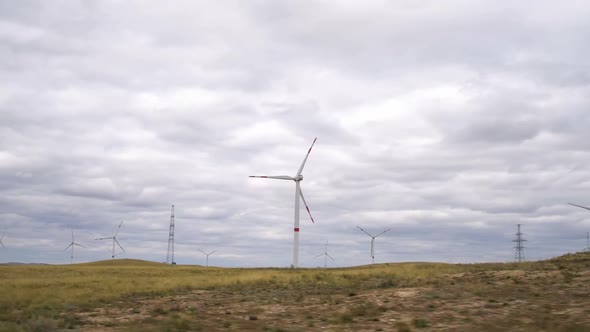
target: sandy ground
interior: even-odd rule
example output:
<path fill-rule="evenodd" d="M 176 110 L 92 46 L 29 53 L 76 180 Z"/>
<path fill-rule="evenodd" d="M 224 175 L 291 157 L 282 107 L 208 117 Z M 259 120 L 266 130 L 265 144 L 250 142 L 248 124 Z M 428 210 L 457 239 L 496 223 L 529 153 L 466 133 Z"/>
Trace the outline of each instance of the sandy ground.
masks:
<path fill-rule="evenodd" d="M 75 313 L 81 324 L 79 331 L 353 331 L 564 331 L 572 332 L 590 331 L 590 271 L 583 269 L 576 270 L 536 271 L 529 272 L 517 271 L 482 272 L 448 275 L 425 287 L 395 287 L 375 289 L 302 289 L 263 287 L 247 288 L 223 291 L 193 291 L 181 295 L 123 301 L 88 312 Z"/>

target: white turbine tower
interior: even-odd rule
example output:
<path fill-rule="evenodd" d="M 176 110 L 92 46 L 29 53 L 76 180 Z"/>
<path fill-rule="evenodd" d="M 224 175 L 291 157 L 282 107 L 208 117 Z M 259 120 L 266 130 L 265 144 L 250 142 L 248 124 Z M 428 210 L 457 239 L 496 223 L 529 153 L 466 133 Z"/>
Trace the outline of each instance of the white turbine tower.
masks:
<path fill-rule="evenodd" d="M 114 257 L 116 256 L 126 252 L 125 251 L 125 250 L 117 240 L 116 237 L 118 234 L 122 225 L 123 221 L 122 220 L 117 230 L 113 236 L 112 237 L 108 237 L 98 238 L 94 240 L 104 240 L 111 239 L 113 240 L 112 245 L 112 251 L 110 251 L 112 255 L 112 259 L 116 258 Z M 122 252 L 122 253 L 115 254 L 115 243 L 121 248 Z"/>
<path fill-rule="evenodd" d="M 204 251 L 200 249 L 198 250 L 201 251 L 205 256 L 206 254 L 206 265 L 208 268 L 208 260 L 209 256 L 216 252 L 217 251 L 213 251 L 209 253 L 207 253 Z"/>
<path fill-rule="evenodd" d="M 296 185 L 295 196 L 294 223 L 294 237 L 293 260 L 292 268 L 298 268 L 299 254 L 299 225 L 300 203 L 300 199 L 302 200 L 313 223 L 314 221 L 311 215 L 310 210 L 305 200 L 301 190 L 300 183 L 303 179 L 302 172 L 309 155 L 317 139 L 317 136 L 313 142 L 295 176 L 293 177 L 285 175 L 275 176 L 249 176 L 255 178 L 264 178 L 284 180 L 290 180 L 294 181 Z"/>
<path fill-rule="evenodd" d="M 0 237 L 0 245 L 1 243 L 2 247 L 6 247 L 5 246 L 2 241 L 3 237 L 4 237 L 4 233 L 2 233 L 2 235 Z"/>
<path fill-rule="evenodd" d="M 371 250 L 372 264 L 374 264 L 374 257 L 375 259 L 374 250 L 374 242 L 377 237 L 385 233 L 391 229 L 388 229 L 382 232 L 375 236 L 372 235 L 367 232 L 363 229 L 361 227 L 357 226 L 358 230 L 359 229 L 365 233 L 372 238 L 371 241 Z"/>
<path fill-rule="evenodd" d="M 71 247 L 71 264 L 73 264 L 74 254 L 74 248 L 75 246 L 79 246 L 85 248 L 87 248 L 86 247 L 80 244 L 76 243 L 74 239 L 74 234 L 72 229 L 72 241 L 64 250 L 64 251 Z"/>
<path fill-rule="evenodd" d="M 326 241 L 325 250 L 325 252 L 321 254 L 314 257 L 315 258 L 322 257 L 320 256 L 325 256 L 325 266 L 323 267 L 327 268 L 327 259 L 328 257 L 332 260 L 334 261 L 334 257 L 333 259 L 328 253 L 328 241 Z"/>

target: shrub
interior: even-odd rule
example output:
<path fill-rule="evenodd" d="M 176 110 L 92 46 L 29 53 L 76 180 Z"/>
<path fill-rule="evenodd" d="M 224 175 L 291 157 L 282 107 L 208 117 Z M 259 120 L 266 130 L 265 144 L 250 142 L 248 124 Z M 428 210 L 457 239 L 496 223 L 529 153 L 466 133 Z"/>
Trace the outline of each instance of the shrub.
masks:
<path fill-rule="evenodd" d="M 49 332 L 56 331 L 57 329 L 57 325 L 56 321 L 53 320 L 48 318 L 42 317 L 38 317 L 27 321 L 26 325 L 27 327 L 27 331 L 32 332 Z"/>
<path fill-rule="evenodd" d="M 423 319 L 413 319 L 412 323 L 414 327 L 419 328 L 424 328 L 429 327 L 429 322 Z"/>

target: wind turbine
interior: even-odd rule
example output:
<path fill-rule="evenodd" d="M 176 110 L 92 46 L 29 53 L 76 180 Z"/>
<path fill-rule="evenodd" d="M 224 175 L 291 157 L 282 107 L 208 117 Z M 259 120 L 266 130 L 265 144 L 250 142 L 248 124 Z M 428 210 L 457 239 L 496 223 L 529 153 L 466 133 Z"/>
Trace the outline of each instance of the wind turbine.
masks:
<path fill-rule="evenodd" d="M 590 252 L 590 233 L 587 233 L 587 246 L 584 250 L 583 248 L 583 252 Z M 575 204 L 571 203 L 567 203 L 569 204 L 573 206 L 574 206 L 588 210 L 590 210 L 590 208 L 585 206 Z"/>
<path fill-rule="evenodd" d="M 334 260 L 328 253 L 328 241 L 326 241 L 325 250 L 325 252 L 321 254 L 314 257 L 315 258 L 322 256 L 325 256 L 325 268 L 327 268 L 327 259 L 328 257 L 334 261 Z"/>
<path fill-rule="evenodd" d="M 5 246 L 2 241 L 3 237 L 4 237 L 4 233 L 2 233 L 2 235 L 0 237 L 0 245 L 1 243 L 2 247 L 6 247 Z"/>
<path fill-rule="evenodd" d="M 117 230 L 113 236 L 112 237 L 108 237 L 98 238 L 94 240 L 104 240 L 111 239 L 113 240 L 112 245 L 112 252 L 111 250 L 112 255 L 112 259 L 114 259 L 114 257 L 121 254 L 122 253 L 116 254 L 115 253 L 115 243 L 120 247 L 123 253 L 125 253 L 125 250 L 117 240 L 116 237 L 118 234 L 122 225 L 123 221 L 122 220 Z"/>
<path fill-rule="evenodd" d="M 388 229 L 382 232 L 375 236 L 372 235 L 367 232 L 363 229 L 361 227 L 357 226 L 357 228 L 365 233 L 372 238 L 371 243 L 371 250 L 372 264 L 374 264 L 374 257 L 375 259 L 374 250 L 374 242 L 377 237 L 385 233 L 391 229 Z"/>
<path fill-rule="evenodd" d="M 205 256 L 206 254 L 207 259 L 206 257 L 206 265 L 208 268 L 208 260 L 209 256 L 216 252 L 217 251 L 213 251 L 209 253 L 207 253 L 204 251 L 200 249 L 198 250 L 201 251 Z"/>
<path fill-rule="evenodd" d="M 310 210 L 305 200 L 301 190 L 300 183 L 303 179 L 302 172 L 309 155 L 317 139 L 317 136 L 313 142 L 295 176 L 293 177 L 285 175 L 275 176 L 248 176 L 254 178 L 264 178 L 284 180 L 290 180 L 295 181 L 296 186 L 295 195 L 294 223 L 294 236 L 293 259 L 293 264 L 290 266 L 293 268 L 298 268 L 299 254 L 299 225 L 300 203 L 300 197 L 303 202 L 311 219 L 312 223 L 314 223 L 313 217 L 311 215 Z"/>
<path fill-rule="evenodd" d="M 71 264 L 73 264 L 74 254 L 74 248 L 75 246 L 79 246 L 85 248 L 87 248 L 86 247 L 80 244 L 76 243 L 74 239 L 74 234 L 72 229 L 72 241 L 64 250 L 64 251 L 71 247 Z"/>
<path fill-rule="evenodd" d="M 582 208 L 588 210 L 590 210 L 590 208 L 588 207 L 586 207 L 584 206 L 571 203 L 567 203 L 570 205 Z"/>

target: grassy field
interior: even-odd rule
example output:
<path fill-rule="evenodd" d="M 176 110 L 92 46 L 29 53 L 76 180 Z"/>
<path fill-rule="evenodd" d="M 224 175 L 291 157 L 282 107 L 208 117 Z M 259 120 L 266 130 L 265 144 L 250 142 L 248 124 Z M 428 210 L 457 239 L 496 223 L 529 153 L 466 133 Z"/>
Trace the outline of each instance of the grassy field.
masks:
<path fill-rule="evenodd" d="M 67 330 L 90 331 L 326 331 L 468 331 L 590 331 L 589 287 L 590 275 L 590 254 L 577 254 L 540 262 L 480 264 L 406 263 L 387 264 L 335 269 L 246 269 L 169 265 L 129 259 L 70 265 L 46 266 L 0 266 L 0 331 L 54 331 Z"/>

